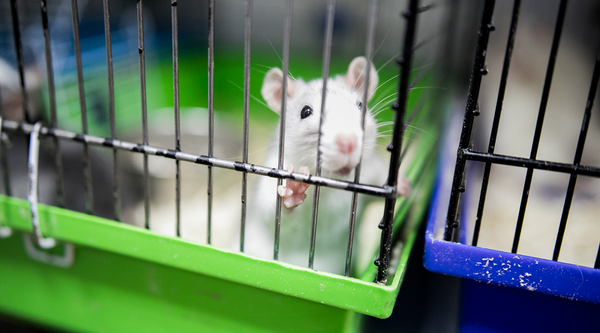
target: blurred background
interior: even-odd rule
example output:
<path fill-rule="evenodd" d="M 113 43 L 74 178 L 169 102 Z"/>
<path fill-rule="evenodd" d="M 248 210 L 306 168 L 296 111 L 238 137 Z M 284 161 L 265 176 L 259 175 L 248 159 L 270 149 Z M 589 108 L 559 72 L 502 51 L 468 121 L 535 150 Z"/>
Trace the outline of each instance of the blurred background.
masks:
<path fill-rule="evenodd" d="M 592 0 L 573 1 L 567 12 L 553 92 L 548 116 L 539 158 L 571 163 L 594 60 L 599 45 L 600 3 Z M 528 156 L 533 128 L 531 119 L 537 112 L 559 0 L 524 1 L 502 122 L 497 153 Z M 451 2 L 430 2 L 436 7 L 419 18 L 419 41 L 431 41 L 416 50 L 415 74 L 430 70 L 437 77 L 450 77 L 445 86 L 427 79 L 419 83 L 426 91 L 445 89 L 453 98 L 451 108 L 460 113 L 464 111 L 481 3 L 474 0 L 457 0 L 461 6 L 454 19 L 455 35 L 449 36 L 441 17 Z M 241 160 L 243 94 L 244 2 L 234 0 L 217 0 L 215 32 L 215 98 L 216 136 L 215 156 L 232 160 Z M 205 1 L 179 1 L 179 69 L 182 151 L 207 155 L 208 138 L 207 11 Z M 150 145 L 174 149 L 174 129 L 170 2 L 146 0 L 144 4 L 147 97 Z M 261 163 L 278 116 L 263 105 L 260 90 L 264 74 L 272 67 L 281 67 L 282 39 L 285 1 L 255 0 L 252 33 L 250 124 L 250 163 Z M 115 102 L 118 139 L 131 142 L 142 142 L 140 75 L 135 1 L 111 1 L 110 16 L 115 82 Z M 458 280 L 424 271 L 421 264 L 422 247 L 415 250 L 400 299 L 394 319 L 407 323 L 413 332 L 455 331 L 459 311 Z M 90 135 L 109 137 L 108 90 L 102 1 L 78 0 L 85 94 Z M 82 131 L 69 0 L 48 0 L 48 9 L 59 128 L 77 132 Z M 296 77 L 311 79 L 321 76 L 325 10 L 325 1 L 295 1 L 291 42 L 290 71 Z M 38 0 L 18 1 L 31 118 L 48 122 L 49 114 L 43 35 Z M 394 63 L 401 50 L 404 22 L 398 17 L 406 5 L 404 1 L 381 0 L 377 26 L 374 62 L 383 85 L 372 102 L 390 105 L 395 98 L 397 68 Z M 482 228 L 481 246 L 505 251 L 512 233 L 518 202 L 523 174 L 500 170 L 491 176 L 497 183 L 485 210 L 490 222 Z M 360 0 L 337 1 L 330 73 L 341 75 L 354 57 L 364 54 L 368 3 Z M 482 117 L 477 118 L 475 149 L 486 151 L 513 2 L 498 1 L 494 17 L 497 32 L 490 39 L 488 66 L 490 72 L 482 86 L 481 105 Z M 0 1 L 0 103 L 2 118 L 22 121 L 23 117 L 9 1 Z M 175 187 L 175 162 L 150 156 L 151 229 L 163 234 L 174 235 Z M 206 167 L 182 162 L 182 237 L 204 243 L 206 210 Z M 593 223 L 600 206 L 597 179 L 582 177 L 577 194 L 580 217 L 566 243 L 565 261 L 589 265 L 589 255 L 570 254 L 569 248 L 597 247 L 598 224 Z M 143 225 L 142 155 L 121 152 L 122 221 L 137 225 Z M 547 209 L 563 202 L 566 178 L 538 172 L 534 184 L 529 221 L 547 221 L 560 213 Z M 91 148 L 95 215 L 112 218 L 112 152 Z M 67 208 L 84 212 L 82 153 L 80 144 L 63 142 Z M 238 173 L 215 168 L 215 219 L 237 222 L 238 210 L 228 208 L 233 202 L 238 205 L 241 192 Z M 27 136 L 10 133 L 9 158 L 13 195 L 25 199 Z M 51 141 L 44 142 L 40 163 L 40 202 L 56 205 L 55 172 Z M 540 230 L 556 230 L 528 221 L 523 244 L 534 244 L 524 252 L 541 257 L 552 255 Z M 584 157 L 588 165 L 600 165 L 600 118 L 595 107 Z M 369 319 L 374 331 L 391 329 L 389 322 Z M 386 107 L 378 116 L 379 121 L 392 120 L 392 110 Z M 220 229 L 225 231 L 233 227 L 225 223 L 214 227 Z M 440 307 L 453 310 L 436 317 Z M 473 166 L 474 177 L 480 177 L 481 170 Z M 439 42 L 454 37 L 449 45 Z M 226 245 L 228 239 L 216 240 Z"/>

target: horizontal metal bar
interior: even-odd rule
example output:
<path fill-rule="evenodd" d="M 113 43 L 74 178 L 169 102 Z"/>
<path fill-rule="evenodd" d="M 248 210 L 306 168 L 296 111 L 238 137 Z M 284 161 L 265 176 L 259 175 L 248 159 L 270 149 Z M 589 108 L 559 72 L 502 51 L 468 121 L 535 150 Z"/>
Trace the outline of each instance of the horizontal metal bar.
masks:
<path fill-rule="evenodd" d="M 132 152 L 158 156 L 204 165 L 211 166 L 272 177 L 272 178 L 287 179 L 318 186 L 323 186 L 360 193 L 382 197 L 396 198 L 395 188 L 387 186 L 382 187 L 355 183 L 318 176 L 310 175 L 307 176 L 299 173 L 290 173 L 284 170 L 240 162 L 181 152 L 170 149 L 166 149 L 140 144 L 89 135 L 83 135 L 68 131 L 46 127 L 42 127 L 39 132 L 42 135 L 94 145 L 110 148 L 116 148 Z M 29 135 L 33 130 L 33 125 L 19 122 L 4 120 L 2 126 L 3 130 L 19 131 Z"/>
<path fill-rule="evenodd" d="M 567 164 L 541 160 L 537 160 L 517 157 L 473 151 L 467 149 L 463 149 L 458 153 L 468 160 L 514 166 L 566 173 L 600 178 L 600 168 L 588 166 Z"/>

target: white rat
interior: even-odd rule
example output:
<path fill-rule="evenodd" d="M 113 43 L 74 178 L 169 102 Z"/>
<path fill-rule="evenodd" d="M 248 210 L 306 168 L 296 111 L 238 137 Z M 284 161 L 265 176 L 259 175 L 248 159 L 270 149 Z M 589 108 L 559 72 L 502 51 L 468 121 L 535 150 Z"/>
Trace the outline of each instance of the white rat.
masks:
<path fill-rule="evenodd" d="M 321 143 L 319 150 L 321 157 L 321 175 L 353 182 L 355 166 L 362 160 L 360 182 L 381 186 L 387 181 L 388 167 L 376 151 L 377 125 L 373 116 L 367 109 L 364 133 L 361 126 L 362 112 L 362 97 L 367 61 L 365 57 L 357 57 L 351 63 L 346 74 L 336 76 L 328 80 L 326 104 L 322 127 Z M 284 165 L 289 171 L 300 165 L 299 172 L 304 174 L 315 173 L 323 83 L 321 78 L 306 82 L 300 79 L 288 78 L 287 85 Z M 338 273 L 343 272 L 347 242 L 351 197 L 351 192 L 322 188 L 314 269 Z M 284 204 L 280 238 L 280 261 L 306 266 L 308 262 L 308 250 L 310 237 L 312 204 L 301 204 L 307 196 L 308 185 L 291 181 L 279 187 L 277 192 L 282 196 Z M 249 200 L 246 233 L 246 252 L 266 258 L 273 259 L 273 240 L 276 197 L 276 180 L 268 177 L 260 177 Z M 281 109 L 281 94 L 283 74 L 279 68 L 273 68 L 266 74 L 261 91 L 263 97 L 271 109 L 279 114 Z M 278 144 L 274 142 L 263 165 L 276 167 L 278 158 Z M 371 66 L 368 88 L 369 100 L 378 86 L 378 72 Z M 398 176 L 397 194 L 407 196 L 410 191 L 410 184 L 404 176 Z M 279 129 L 274 137 L 279 138 Z"/>

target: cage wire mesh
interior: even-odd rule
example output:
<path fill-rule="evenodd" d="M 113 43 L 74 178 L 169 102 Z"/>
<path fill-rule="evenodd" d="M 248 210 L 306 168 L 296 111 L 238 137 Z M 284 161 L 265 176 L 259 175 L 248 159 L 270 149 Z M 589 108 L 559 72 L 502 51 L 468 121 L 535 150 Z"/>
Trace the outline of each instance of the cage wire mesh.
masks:
<path fill-rule="evenodd" d="M 484 211 L 487 188 L 492 164 L 518 166 L 527 168 L 515 231 L 510 251 L 517 254 L 532 183 L 534 170 L 545 170 L 570 174 L 552 256 L 551 260 L 558 260 L 578 176 L 598 177 L 600 169 L 594 166 L 598 162 L 596 157 L 597 131 L 592 131 L 587 161 L 593 165 L 582 165 L 582 157 L 591 121 L 591 116 L 598 84 L 598 53 L 594 59 L 590 56 L 580 59 L 567 59 L 576 63 L 569 68 L 572 78 L 590 82 L 589 88 L 581 90 L 588 92 L 584 105 L 584 110 L 580 127 L 574 132 L 578 135 L 576 142 L 572 164 L 537 159 L 545 116 L 549 104 L 550 90 L 557 60 L 557 56 L 568 3 L 562 0 L 559 7 L 544 79 L 539 110 L 535 123 L 535 129 L 529 158 L 521 158 L 517 156 L 502 156 L 494 153 L 500 122 L 504 95 L 507 88 L 507 80 L 517 29 L 520 2 L 515 3 L 512 16 L 511 27 L 504 60 L 504 64 L 491 132 L 487 154 L 469 148 L 469 134 L 464 133 L 461 138 L 460 153 L 456 174 L 463 174 L 462 165 L 467 160 L 485 162 L 485 168 L 482 180 L 481 192 L 477 210 L 477 216 L 472 238 L 472 244 L 477 246 Z M 482 77 L 488 72 L 485 67 L 487 36 L 492 29 L 483 30 L 479 42 L 479 50 L 474 69 L 474 74 L 465 119 L 467 131 L 471 131 L 473 119 L 481 112 L 477 108 L 477 101 Z M 491 27 L 493 3 L 486 7 L 484 19 Z M 452 199 L 461 192 L 457 190 L 462 184 L 462 179 L 455 177 Z M 585 75 L 578 77 L 582 69 L 573 67 L 586 60 L 587 79 Z M 447 220 L 455 222 L 456 205 L 452 203 Z M 452 239 L 453 222 L 448 222 L 445 239 Z M 556 141 L 568 141 L 573 134 L 565 132 Z M 552 141 L 554 151 L 564 148 Z M 563 123 L 559 127 L 570 130 L 574 127 Z M 594 201 L 596 195 L 589 192 L 589 200 Z M 593 179 L 584 179 L 584 183 L 593 182 Z M 564 73 L 556 70 L 557 74 L 564 74 L 560 79 L 565 79 Z M 552 155 L 546 152 L 551 148 L 547 148 L 544 152 L 547 157 Z M 574 47 L 568 41 L 563 45 Z M 564 154 L 556 159 L 564 160 Z M 554 111 L 550 116 L 558 117 Z M 557 84 L 561 89 L 565 85 Z M 574 56 L 568 53 L 565 57 Z M 560 65 L 568 65 L 564 61 Z M 558 192 L 555 196 L 563 196 Z M 550 123 L 549 127 L 557 125 Z M 553 189 L 541 188 L 548 191 Z M 576 113 L 570 110 L 565 112 Z M 579 87 L 584 87 L 583 82 Z"/>
<path fill-rule="evenodd" d="M 3 188 L 7 205 L 10 197 L 28 198 L 30 211 L 24 225 L 2 218 L 2 235 L 9 238 L 13 229 L 32 231 L 39 248 L 51 248 L 57 246 L 49 235 L 47 205 L 134 225 L 155 233 L 222 248 L 370 281 L 398 286 L 398 261 L 412 241 L 433 180 L 438 137 L 452 88 L 448 85 L 452 76 L 454 40 L 463 24 L 455 21 L 459 1 L 422 4 L 415 0 L 402 3 L 372 0 L 368 3 L 330 0 L 326 2 L 260 1 L 155 2 L 23 1 L 10 0 L 1 2 L 0 80 Z M 292 187 L 296 194 L 297 208 L 287 208 Z M 333 147 L 335 157 L 331 163 L 327 150 Z M 81 217 L 80 224 L 92 223 Z"/>
<path fill-rule="evenodd" d="M 436 200 L 448 202 L 447 212 L 442 204 L 437 204 L 426 237 L 434 243 L 426 251 L 425 265 L 433 270 L 477 280 L 597 303 L 600 299 L 594 285 L 598 280 L 599 257 L 598 218 L 600 163 L 600 127 L 598 122 L 596 96 L 600 72 L 599 31 L 594 15 L 598 14 L 598 5 L 592 2 L 557 1 L 545 7 L 539 2 L 517 0 L 510 3 L 486 1 L 482 4 L 477 44 L 461 131 L 454 139 L 458 146 L 454 169 L 448 162 L 448 156 L 441 165 L 449 171 L 440 177 L 439 188 L 448 187 L 448 198 L 440 194 Z M 434 240 L 450 241 L 455 243 L 438 243 Z"/>

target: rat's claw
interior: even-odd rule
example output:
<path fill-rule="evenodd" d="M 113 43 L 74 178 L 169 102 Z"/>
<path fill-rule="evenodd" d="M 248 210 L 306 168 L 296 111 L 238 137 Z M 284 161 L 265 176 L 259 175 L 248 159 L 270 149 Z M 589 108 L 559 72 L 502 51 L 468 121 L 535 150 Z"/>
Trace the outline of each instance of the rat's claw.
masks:
<path fill-rule="evenodd" d="M 304 167 L 300 167 L 300 170 L 299 168 L 298 172 L 307 176 L 311 173 L 308 172 L 310 172 L 309 168 L 306 166 L 302 166 Z"/>
<path fill-rule="evenodd" d="M 278 192 L 279 196 L 283 198 L 283 204 L 288 208 L 292 208 L 302 204 L 307 196 L 305 193 L 306 189 L 310 186 L 306 184 L 289 180 L 286 183 L 285 179 L 283 185 L 278 186 Z M 309 171 L 308 167 L 304 166 L 299 169 L 299 173 L 301 173 L 305 175 L 309 175 Z M 287 172 L 293 173 L 294 169 L 292 165 L 287 166 Z"/>
<path fill-rule="evenodd" d="M 284 197 L 286 194 L 286 186 L 285 179 L 283 185 L 279 185 L 278 188 L 278 193 L 280 197 Z"/>
<path fill-rule="evenodd" d="M 398 177 L 396 189 L 397 189 L 397 195 L 405 197 L 409 196 L 411 192 L 411 188 L 410 181 L 405 177 L 399 174 Z"/>

